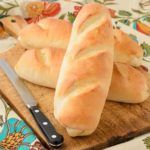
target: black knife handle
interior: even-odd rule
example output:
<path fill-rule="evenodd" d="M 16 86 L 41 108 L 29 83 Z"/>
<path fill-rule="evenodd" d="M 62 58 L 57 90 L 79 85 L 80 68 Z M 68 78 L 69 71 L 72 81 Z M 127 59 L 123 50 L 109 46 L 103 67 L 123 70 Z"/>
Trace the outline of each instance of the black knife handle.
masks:
<path fill-rule="evenodd" d="M 39 127 L 40 127 L 44 134 L 46 136 L 50 146 L 54 147 L 55 148 L 60 147 L 63 143 L 64 139 L 63 136 L 57 133 L 54 127 L 47 118 L 40 110 L 37 106 L 32 106 L 31 105 L 30 110 L 34 117 Z"/>

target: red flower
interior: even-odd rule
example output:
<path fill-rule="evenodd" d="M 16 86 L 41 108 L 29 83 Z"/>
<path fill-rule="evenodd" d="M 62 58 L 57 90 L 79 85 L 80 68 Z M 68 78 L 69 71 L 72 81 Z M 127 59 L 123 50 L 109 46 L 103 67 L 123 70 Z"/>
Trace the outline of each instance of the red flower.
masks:
<path fill-rule="evenodd" d="M 74 16 L 77 16 L 82 7 L 83 6 L 74 6 L 74 10 L 75 10 L 73 13 Z"/>
<path fill-rule="evenodd" d="M 44 5 L 44 9 L 42 13 L 43 16 L 55 16 L 56 15 L 60 12 L 61 8 L 59 3 L 51 3 L 45 2 Z"/>
<path fill-rule="evenodd" d="M 44 5 L 43 9 L 40 14 L 36 15 L 36 16 L 31 18 L 31 17 L 26 19 L 26 20 L 29 24 L 33 22 L 35 23 L 42 19 L 47 17 L 51 17 L 56 15 L 60 12 L 61 8 L 60 4 L 58 3 L 53 3 L 43 2 L 42 5 Z M 33 7 L 37 8 L 35 7 L 36 3 L 35 2 L 33 6 Z M 33 14 L 35 13 L 33 12 L 32 12 Z"/>
<path fill-rule="evenodd" d="M 81 6 L 74 6 L 74 9 L 78 11 L 83 7 Z"/>

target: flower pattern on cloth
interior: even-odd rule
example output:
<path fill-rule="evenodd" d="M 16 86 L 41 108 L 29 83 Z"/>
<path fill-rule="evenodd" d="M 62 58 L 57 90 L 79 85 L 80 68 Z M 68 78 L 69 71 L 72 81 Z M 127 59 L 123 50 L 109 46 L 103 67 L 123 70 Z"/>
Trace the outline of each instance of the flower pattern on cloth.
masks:
<path fill-rule="evenodd" d="M 1 96 L 0 97 L 0 109 L 1 107 L 0 114 L 0 150 L 45 150 L 41 143 L 28 125 L 14 112 Z"/>
<path fill-rule="evenodd" d="M 26 150 L 24 149 L 29 150 L 30 148 L 30 144 L 33 143 L 33 142 L 36 138 L 33 132 L 32 131 L 26 124 L 23 120 L 19 120 L 15 118 L 11 118 L 9 119 L 3 124 L 3 128 L 1 133 L 0 134 L 0 146 L 5 150 L 17 149 L 20 150 Z"/>
<path fill-rule="evenodd" d="M 29 22 L 27 23 L 37 22 L 41 19 L 48 17 L 52 17 L 56 15 L 60 12 L 61 8 L 61 7 L 60 3 L 56 3 L 40 2 L 30 2 L 32 3 L 28 3 L 26 7 L 26 12 L 27 10 L 28 16 L 30 18 L 25 19 Z"/>

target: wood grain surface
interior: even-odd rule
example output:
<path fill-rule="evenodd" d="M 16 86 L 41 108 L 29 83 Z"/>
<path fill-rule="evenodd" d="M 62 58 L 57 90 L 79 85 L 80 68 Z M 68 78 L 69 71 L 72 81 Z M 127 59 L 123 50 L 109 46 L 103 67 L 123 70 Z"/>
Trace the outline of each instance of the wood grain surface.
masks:
<path fill-rule="evenodd" d="M 82 137 L 72 138 L 68 136 L 64 128 L 60 126 L 54 118 L 53 113 L 53 103 L 54 91 L 55 90 L 35 85 L 26 81 L 24 81 L 26 85 L 29 89 L 37 101 L 41 109 L 54 125 L 59 132 L 64 135 L 65 141 L 64 146 L 60 149 L 69 150 L 94 149 L 98 149 L 99 150 L 103 148 L 123 142 L 144 133 L 150 132 L 150 98 L 141 104 L 127 104 L 112 102 L 107 101 L 103 111 L 101 119 L 97 129 L 92 135 L 86 137 Z M 4 73 L 0 70 L 0 88 L 3 92 L 9 99 L 11 103 L 16 110 L 42 139 L 45 140 L 43 135 L 39 130 L 36 124 L 28 110 L 22 101 L 20 97 Z M 4 53 L 0 54 L 0 58 L 4 58 L 8 61 L 11 66 L 14 66 L 21 55 L 25 50 L 18 45 L 15 46 L 15 47 L 8 51 Z"/>

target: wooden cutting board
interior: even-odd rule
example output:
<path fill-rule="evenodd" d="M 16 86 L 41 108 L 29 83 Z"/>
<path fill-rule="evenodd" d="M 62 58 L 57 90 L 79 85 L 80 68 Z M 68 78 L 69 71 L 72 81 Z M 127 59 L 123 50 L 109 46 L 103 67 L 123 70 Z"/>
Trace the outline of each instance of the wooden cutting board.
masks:
<path fill-rule="evenodd" d="M 68 136 L 64 128 L 59 125 L 54 118 L 53 113 L 53 103 L 54 91 L 55 90 L 35 85 L 25 81 L 25 83 L 35 98 L 38 102 L 41 109 L 45 114 L 52 122 L 56 128 L 60 133 L 64 135 L 65 141 L 64 145 L 61 149 L 69 150 L 92 149 L 96 149 L 100 150 L 102 148 L 117 144 L 128 140 L 132 138 L 145 133 L 150 132 L 150 98 L 142 104 L 126 104 L 107 101 L 103 111 L 101 119 L 97 129 L 92 135 L 86 137 L 82 137 L 72 138 Z M 9 81 L 4 73 L 0 69 L 0 88 L 9 99 L 16 110 L 26 121 L 41 138 L 45 140 L 43 136 L 39 130 L 30 113 L 21 100 L 20 96 L 19 96 L 14 88 Z M 0 58 L 5 58 L 9 62 L 11 66 L 14 66 L 21 55 L 25 50 L 18 45 L 7 52 L 0 54 Z"/>

